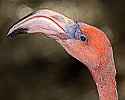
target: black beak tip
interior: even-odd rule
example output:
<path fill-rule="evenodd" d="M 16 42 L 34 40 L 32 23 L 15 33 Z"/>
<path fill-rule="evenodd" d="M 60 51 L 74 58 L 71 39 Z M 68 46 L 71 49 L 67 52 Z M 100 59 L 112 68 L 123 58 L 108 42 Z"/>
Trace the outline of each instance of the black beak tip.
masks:
<path fill-rule="evenodd" d="M 7 38 L 11 39 L 15 39 L 17 35 L 22 34 L 27 34 L 28 29 L 26 28 L 19 28 L 17 29 L 12 32 L 8 34 L 7 33 Z"/>
<path fill-rule="evenodd" d="M 15 39 L 16 38 L 16 34 L 12 32 L 13 33 L 7 34 L 7 38 L 10 39 Z"/>

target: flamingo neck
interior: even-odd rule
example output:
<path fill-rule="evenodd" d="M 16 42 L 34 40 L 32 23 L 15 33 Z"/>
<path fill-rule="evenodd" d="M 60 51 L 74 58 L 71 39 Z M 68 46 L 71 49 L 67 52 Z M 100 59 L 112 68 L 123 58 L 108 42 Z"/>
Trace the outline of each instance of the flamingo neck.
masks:
<path fill-rule="evenodd" d="M 102 65 L 98 66 L 92 70 L 91 70 L 94 81 L 95 80 L 97 88 L 99 95 L 99 99 L 102 100 L 118 100 L 116 85 L 115 76 L 116 76 L 116 72 L 115 65 L 113 64 L 109 64 L 105 65 L 101 64 Z"/>

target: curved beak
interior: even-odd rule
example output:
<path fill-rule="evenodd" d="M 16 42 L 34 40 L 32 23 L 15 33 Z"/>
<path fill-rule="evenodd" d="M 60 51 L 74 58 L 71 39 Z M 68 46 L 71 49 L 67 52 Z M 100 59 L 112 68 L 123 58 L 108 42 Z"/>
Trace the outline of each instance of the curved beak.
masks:
<path fill-rule="evenodd" d="M 66 34 L 67 27 L 68 25 L 72 25 L 75 23 L 72 20 L 67 17 L 65 17 L 65 16 L 54 11 L 48 10 L 40 10 L 35 12 L 34 12 L 28 15 L 20 20 L 11 27 L 7 35 L 7 36 L 12 38 L 17 36 L 19 34 L 29 34 L 33 35 L 38 34 L 44 34 L 49 37 L 51 37 L 55 39 L 68 39 L 69 37 L 67 33 Z"/>

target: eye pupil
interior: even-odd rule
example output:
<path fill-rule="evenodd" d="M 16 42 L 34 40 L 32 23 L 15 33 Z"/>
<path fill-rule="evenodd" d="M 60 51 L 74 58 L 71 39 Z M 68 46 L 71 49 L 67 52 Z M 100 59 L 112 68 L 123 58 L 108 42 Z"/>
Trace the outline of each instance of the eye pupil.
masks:
<path fill-rule="evenodd" d="M 85 41 L 86 39 L 87 38 L 83 35 L 81 35 L 80 38 L 80 40 Z"/>

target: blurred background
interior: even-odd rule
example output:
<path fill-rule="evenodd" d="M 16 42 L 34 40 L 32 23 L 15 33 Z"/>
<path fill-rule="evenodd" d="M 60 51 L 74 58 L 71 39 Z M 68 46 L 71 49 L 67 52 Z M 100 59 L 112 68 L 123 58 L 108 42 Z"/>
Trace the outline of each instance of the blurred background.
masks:
<path fill-rule="evenodd" d="M 110 39 L 112 43 L 114 52 L 114 56 L 117 70 L 117 84 L 118 88 L 119 100 L 125 100 L 125 38 L 124 40 L 125 34 L 125 10 L 124 8 L 125 4 L 125 0 L 0 0 L 0 100 L 98 100 L 98 95 L 95 84 L 87 68 L 83 66 L 80 62 L 73 58 L 65 52 L 63 48 L 53 40 L 45 37 L 28 37 L 18 38 L 14 40 L 9 40 L 5 37 L 10 26 L 15 22 L 21 18 L 35 10 L 47 8 L 53 10 L 60 12 L 75 20 L 82 21 L 90 24 L 96 26 L 106 32 Z"/>

